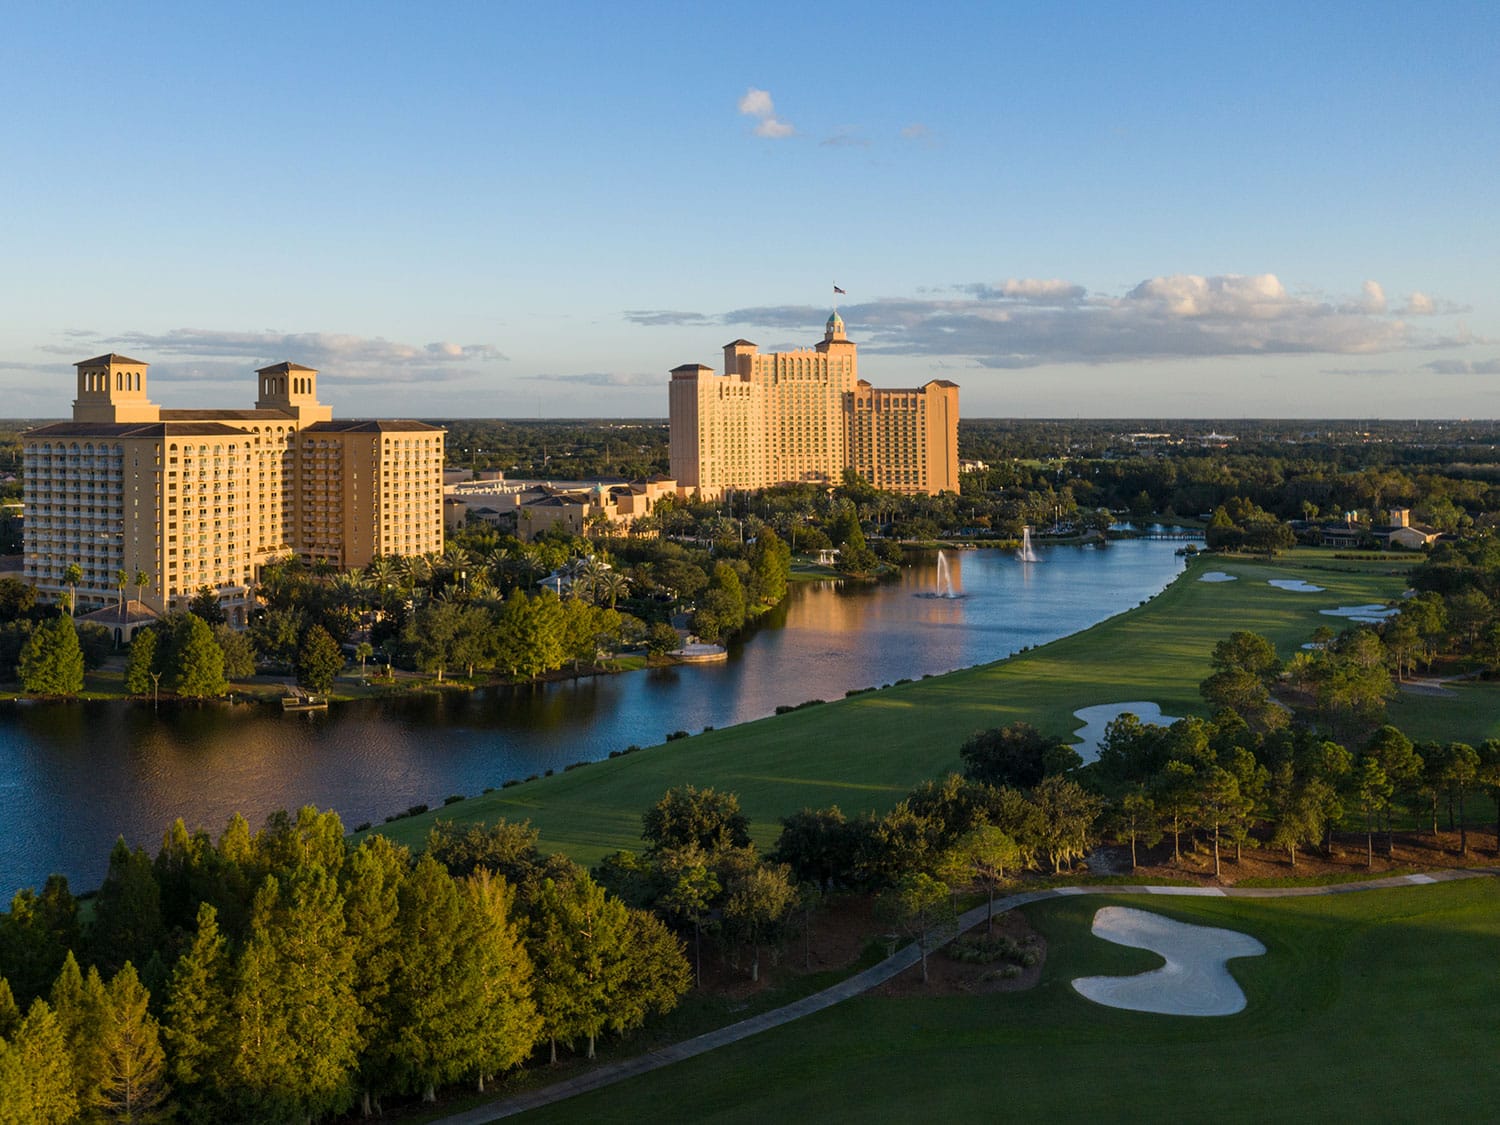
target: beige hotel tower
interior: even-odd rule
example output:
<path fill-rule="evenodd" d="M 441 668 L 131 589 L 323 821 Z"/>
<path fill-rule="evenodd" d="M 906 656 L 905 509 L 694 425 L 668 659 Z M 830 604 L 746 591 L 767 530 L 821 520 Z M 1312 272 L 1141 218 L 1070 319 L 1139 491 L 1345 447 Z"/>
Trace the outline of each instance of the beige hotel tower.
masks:
<path fill-rule="evenodd" d="M 844 323 L 835 310 L 826 323 L 824 339 L 812 349 L 760 354 L 756 345 L 740 338 L 726 346 L 723 376 L 700 364 L 679 366 L 670 372 L 670 471 L 681 489 L 710 500 L 728 491 L 751 490 L 791 483 L 837 484 L 848 467 L 879 489 L 911 495 L 958 491 L 958 386 L 946 380 L 933 380 L 917 388 L 877 389 L 857 377 L 856 345 L 847 338 Z"/>
<path fill-rule="evenodd" d="M 317 396 L 317 370 L 288 362 L 258 370 L 259 397 L 253 409 L 165 409 L 147 400 L 147 363 L 108 353 L 79 363 L 72 421 L 43 426 L 24 433 L 25 579 L 45 594 L 65 594 L 64 570 L 76 562 L 85 575 L 76 592 L 80 611 L 114 604 L 120 593 L 118 574 L 144 573 L 150 581 L 142 600 L 156 612 L 183 607 L 205 586 L 216 592 L 231 620 L 243 624 L 262 564 L 291 553 L 341 569 L 360 567 L 378 555 L 415 555 L 442 549 L 443 430 L 415 421 L 337 421 Z"/>

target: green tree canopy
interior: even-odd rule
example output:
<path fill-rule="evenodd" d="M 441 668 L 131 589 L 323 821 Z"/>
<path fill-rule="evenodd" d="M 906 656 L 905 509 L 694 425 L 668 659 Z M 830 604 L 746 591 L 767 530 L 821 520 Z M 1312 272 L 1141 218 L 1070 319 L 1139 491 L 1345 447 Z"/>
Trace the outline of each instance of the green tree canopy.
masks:
<path fill-rule="evenodd" d="M 38 694 L 65 696 L 76 695 L 83 688 L 84 660 L 74 622 L 66 615 L 56 614 L 49 617 L 33 630 L 21 650 L 17 671 L 24 690 Z"/>

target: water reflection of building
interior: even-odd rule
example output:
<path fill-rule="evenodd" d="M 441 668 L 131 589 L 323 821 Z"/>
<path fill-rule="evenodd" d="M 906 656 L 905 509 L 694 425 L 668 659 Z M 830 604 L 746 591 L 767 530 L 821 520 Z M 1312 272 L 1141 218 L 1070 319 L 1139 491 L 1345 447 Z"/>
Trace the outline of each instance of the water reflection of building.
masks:
<path fill-rule="evenodd" d="M 154 612 L 183 605 L 205 586 L 215 592 L 232 620 L 242 620 L 260 567 L 267 559 L 292 553 L 341 568 L 360 567 L 378 555 L 414 555 L 442 549 L 441 484 L 445 432 L 429 424 L 402 420 L 333 421 L 331 407 L 317 401 L 316 370 L 285 362 L 257 371 L 259 398 L 252 409 L 164 409 L 147 399 L 147 363 L 111 354 L 79 362 L 73 419 L 24 433 L 25 578 L 45 594 L 67 594 L 66 568 L 76 563 L 84 573 L 75 590 L 80 607 L 117 604 L 127 589 Z"/>
<path fill-rule="evenodd" d="M 849 467 L 880 489 L 910 494 L 958 491 L 958 385 L 936 379 L 916 388 L 879 389 L 858 378 L 856 345 L 848 340 L 842 320 L 835 311 L 828 319 L 824 340 L 811 349 L 761 354 L 755 344 L 741 338 L 725 346 L 724 375 L 696 363 L 673 369 L 670 386 L 671 470 L 680 487 L 709 499 L 733 490 L 749 490 L 790 483 L 836 484 Z"/>

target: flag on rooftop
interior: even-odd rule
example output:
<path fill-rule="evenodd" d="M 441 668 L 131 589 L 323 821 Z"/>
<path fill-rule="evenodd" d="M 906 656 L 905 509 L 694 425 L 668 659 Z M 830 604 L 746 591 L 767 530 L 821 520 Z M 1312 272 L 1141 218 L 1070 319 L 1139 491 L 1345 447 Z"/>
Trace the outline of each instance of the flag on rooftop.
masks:
<path fill-rule="evenodd" d="M 833 287 L 833 293 L 841 295 L 845 295 L 846 291 L 835 284 Z"/>

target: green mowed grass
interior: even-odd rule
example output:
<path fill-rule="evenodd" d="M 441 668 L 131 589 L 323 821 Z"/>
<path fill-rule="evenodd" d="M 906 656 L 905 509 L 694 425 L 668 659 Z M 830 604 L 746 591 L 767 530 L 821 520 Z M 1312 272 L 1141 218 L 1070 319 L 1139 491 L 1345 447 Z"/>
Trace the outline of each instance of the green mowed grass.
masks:
<path fill-rule="evenodd" d="M 1500 1069 L 1493 1064 L 1500 1033 L 1500 977 L 1494 959 L 1500 944 L 1500 883 L 1487 878 L 1431 886 L 1263 901 L 1135 896 L 1065 898 L 1034 905 L 1026 913 L 1049 942 L 1042 982 L 1030 992 L 939 998 L 860 998 L 741 1043 L 528 1115 L 534 1121 L 711 1120 L 729 1122 L 802 1120 L 938 1121 L 955 1112 L 988 1120 L 1343 1120 L 1490 1120 L 1500 1099 Z M 1188 922 L 1232 928 L 1258 937 L 1268 954 L 1230 963 L 1247 995 L 1247 1009 L 1236 1016 L 1204 1019 L 1126 1012 L 1090 1003 L 1071 989 L 1076 976 L 1141 972 L 1160 963 L 1154 955 L 1105 942 L 1089 933 L 1094 912 L 1110 902 L 1148 909 Z"/>
<path fill-rule="evenodd" d="M 1083 706 L 1132 701 L 1156 701 L 1168 715 L 1206 714 L 1198 689 L 1214 645 L 1236 629 L 1265 633 L 1287 657 L 1322 624 L 1343 625 L 1342 620 L 1319 615 L 1319 609 L 1388 601 L 1404 590 L 1404 564 L 1345 562 L 1312 552 L 1289 560 L 1263 561 L 1229 558 L 1193 561 L 1186 574 L 1150 602 L 1089 629 L 1002 662 L 931 678 L 680 740 L 489 794 L 377 829 L 407 844 L 420 845 L 437 816 L 461 821 L 530 820 L 541 831 L 543 845 L 591 865 L 618 848 L 639 848 L 640 815 L 670 787 L 689 783 L 737 793 L 759 844 L 769 847 L 779 830 L 776 819 L 802 808 L 837 804 L 848 814 L 885 811 L 918 783 L 959 767 L 958 748 L 974 731 L 1022 720 L 1061 736 L 1082 726 L 1072 713 Z M 1291 593 L 1267 586 L 1267 579 L 1300 577 L 1326 588 L 1323 593 Z M 1207 583 L 1196 580 L 1207 569 L 1236 574 L 1235 582 Z"/>

